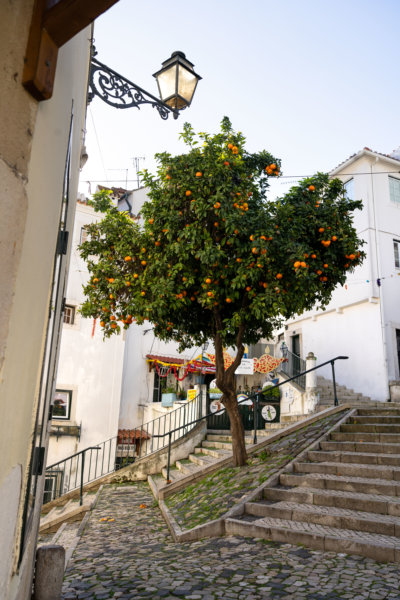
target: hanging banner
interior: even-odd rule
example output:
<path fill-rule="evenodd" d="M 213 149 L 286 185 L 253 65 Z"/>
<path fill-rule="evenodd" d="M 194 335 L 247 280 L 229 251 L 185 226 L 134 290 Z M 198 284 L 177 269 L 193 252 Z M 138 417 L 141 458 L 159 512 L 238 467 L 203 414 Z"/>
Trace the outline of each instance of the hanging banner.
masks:
<path fill-rule="evenodd" d="M 243 358 L 235 373 L 237 375 L 253 375 L 254 373 L 254 359 Z"/>

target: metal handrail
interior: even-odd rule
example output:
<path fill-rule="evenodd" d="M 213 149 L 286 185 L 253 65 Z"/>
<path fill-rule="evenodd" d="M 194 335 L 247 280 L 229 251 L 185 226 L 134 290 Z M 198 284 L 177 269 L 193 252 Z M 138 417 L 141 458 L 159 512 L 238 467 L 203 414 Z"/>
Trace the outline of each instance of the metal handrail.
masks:
<path fill-rule="evenodd" d="M 93 481 L 139 459 L 151 455 L 167 446 L 162 441 L 168 434 L 169 430 L 174 429 L 174 441 L 182 437 L 193 428 L 192 424 L 194 418 L 202 414 L 201 395 L 197 395 L 194 399 L 175 409 L 132 430 L 126 430 L 126 434 L 111 437 L 95 446 L 88 447 L 70 456 L 51 465 L 46 468 L 47 480 L 45 486 L 44 503 L 54 499 L 70 491 L 80 488 L 80 501 L 82 504 L 82 494 L 84 485 Z M 94 449 L 96 453 L 96 458 L 92 460 L 92 456 Z M 88 452 L 91 452 L 87 461 L 86 457 Z M 177 432 L 183 430 L 181 435 Z M 81 477 L 78 482 L 79 472 Z M 182 424 L 180 428 L 176 426 Z"/>
<path fill-rule="evenodd" d="M 336 390 L 336 384 L 334 366 L 335 360 L 348 359 L 348 356 L 338 356 L 303 372 L 291 377 L 284 381 L 268 387 L 268 392 L 273 389 L 284 385 L 297 378 L 320 368 L 328 364 L 331 364 L 333 377 L 334 399 L 334 406 L 338 406 L 338 402 Z M 255 402 L 254 419 L 254 430 L 253 443 L 257 444 L 257 421 L 258 405 L 260 400 L 260 396 L 263 396 L 263 392 L 255 392 L 238 401 L 238 405 L 254 398 Z M 167 477 L 167 484 L 171 483 L 169 477 L 170 469 L 170 465 L 171 443 L 172 435 L 176 430 L 168 432 L 169 437 L 168 452 Z M 222 414 L 225 408 L 223 408 L 213 413 L 209 413 L 201 417 L 189 425 L 197 423 L 213 415 Z"/>

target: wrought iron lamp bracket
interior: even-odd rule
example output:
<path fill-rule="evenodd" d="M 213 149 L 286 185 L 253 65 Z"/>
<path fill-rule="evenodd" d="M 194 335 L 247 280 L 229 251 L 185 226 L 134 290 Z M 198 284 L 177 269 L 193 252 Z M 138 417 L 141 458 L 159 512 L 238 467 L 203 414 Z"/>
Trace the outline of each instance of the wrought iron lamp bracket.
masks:
<path fill-rule="evenodd" d="M 107 104 L 116 108 L 123 109 L 134 107 L 140 109 L 140 105 L 145 104 L 149 104 L 158 111 L 160 117 L 164 120 L 168 119 L 171 112 L 176 120 L 179 115 L 178 111 L 173 109 L 159 99 L 138 86 L 107 66 L 94 58 L 96 51 L 93 49 L 91 61 L 88 88 L 88 102 L 89 104 L 96 95 Z"/>

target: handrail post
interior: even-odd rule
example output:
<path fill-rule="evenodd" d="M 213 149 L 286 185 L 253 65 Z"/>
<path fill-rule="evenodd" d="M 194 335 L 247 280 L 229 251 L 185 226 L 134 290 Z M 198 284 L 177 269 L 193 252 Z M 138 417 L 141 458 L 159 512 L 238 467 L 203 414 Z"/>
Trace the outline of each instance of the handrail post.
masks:
<path fill-rule="evenodd" d="M 257 445 L 257 437 L 258 417 L 259 396 L 258 392 L 254 399 L 253 405 L 254 409 L 254 432 L 253 443 Z"/>
<path fill-rule="evenodd" d="M 331 361 L 332 373 L 333 382 L 334 398 L 334 406 L 338 406 L 338 401 L 336 387 L 335 375 L 334 360 Z"/>
<path fill-rule="evenodd" d="M 82 506 L 83 502 L 83 481 L 84 473 L 85 455 L 85 451 L 82 452 L 81 469 L 81 473 L 80 492 L 80 506 Z"/>
<path fill-rule="evenodd" d="M 167 484 L 171 483 L 170 482 L 170 465 L 171 447 L 172 433 L 170 430 L 169 434 L 168 453 L 167 473 Z"/>

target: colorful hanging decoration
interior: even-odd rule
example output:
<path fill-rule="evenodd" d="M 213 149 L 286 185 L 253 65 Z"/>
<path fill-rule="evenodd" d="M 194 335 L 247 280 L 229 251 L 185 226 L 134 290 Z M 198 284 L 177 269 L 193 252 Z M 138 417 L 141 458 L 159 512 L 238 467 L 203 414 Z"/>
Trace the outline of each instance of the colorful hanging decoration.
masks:
<path fill-rule="evenodd" d="M 254 372 L 264 373 L 268 373 L 274 370 L 283 362 L 288 360 L 284 358 L 276 358 L 271 356 L 267 354 L 263 354 L 260 358 L 254 358 Z M 225 351 L 223 352 L 224 358 L 225 370 L 232 364 L 234 359 Z M 207 354 L 207 356 L 215 365 L 215 355 L 211 354 Z"/>

